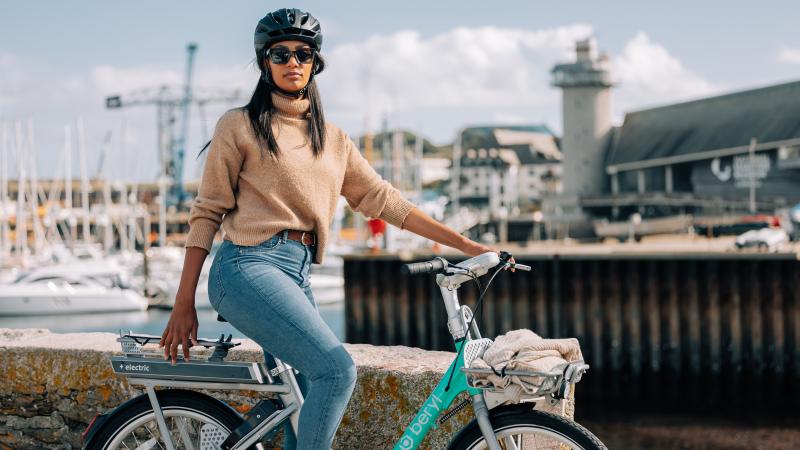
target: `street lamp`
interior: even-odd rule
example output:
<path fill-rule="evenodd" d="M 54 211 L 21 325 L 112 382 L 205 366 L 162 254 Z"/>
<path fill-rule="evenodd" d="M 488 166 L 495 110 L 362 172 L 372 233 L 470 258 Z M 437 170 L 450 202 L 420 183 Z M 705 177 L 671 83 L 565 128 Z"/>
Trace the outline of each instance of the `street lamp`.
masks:
<path fill-rule="evenodd" d="M 541 240 L 541 227 L 544 216 L 541 211 L 535 211 L 533 214 L 533 218 L 535 234 L 535 241 Z"/>
<path fill-rule="evenodd" d="M 629 234 L 628 238 L 630 242 L 635 242 L 636 233 L 635 232 L 635 228 L 642 224 L 642 218 L 640 213 L 633 213 L 630 217 L 629 230 Z"/>

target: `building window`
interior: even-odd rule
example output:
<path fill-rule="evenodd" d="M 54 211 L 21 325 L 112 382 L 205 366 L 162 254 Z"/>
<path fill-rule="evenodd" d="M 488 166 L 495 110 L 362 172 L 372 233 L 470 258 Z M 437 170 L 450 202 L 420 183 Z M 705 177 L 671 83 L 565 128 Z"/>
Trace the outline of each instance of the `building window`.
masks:
<path fill-rule="evenodd" d="M 778 162 L 777 166 L 780 168 L 800 168 L 800 146 L 781 146 L 778 150 Z"/>
<path fill-rule="evenodd" d="M 778 151 L 779 159 L 780 160 L 800 159 L 800 146 L 781 146 Z"/>

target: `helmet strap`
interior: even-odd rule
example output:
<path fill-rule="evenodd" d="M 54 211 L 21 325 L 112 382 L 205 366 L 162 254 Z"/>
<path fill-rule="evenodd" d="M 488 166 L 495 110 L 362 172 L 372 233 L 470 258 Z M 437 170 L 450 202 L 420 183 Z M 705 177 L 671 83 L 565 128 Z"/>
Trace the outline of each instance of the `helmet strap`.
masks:
<path fill-rule="evenodd" d="M 277 91 L 285 96 L 298 99 L 303 97 L 306 93 L 308 88 L 308 84 L 312 82 L 314 78 L 314 73 L 312 72 L 307 85 L 301 89 L 297 91 L 288 91 L 278 86 L 272 79 L 271 73 L 268 69 L 263 71 L 261 77 L 262 80 L 273 89 Z"/>

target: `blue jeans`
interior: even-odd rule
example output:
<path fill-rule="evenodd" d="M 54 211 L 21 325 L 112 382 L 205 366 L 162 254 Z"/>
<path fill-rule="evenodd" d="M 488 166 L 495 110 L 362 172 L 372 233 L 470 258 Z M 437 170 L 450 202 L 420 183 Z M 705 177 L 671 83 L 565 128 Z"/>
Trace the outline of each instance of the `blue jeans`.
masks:
<path fill-rule="evenodd" d="M 298 431 L 296 439 L 287 420 L 284 449 L 318 450 L 330 448 L 356 382 L 356 367 L 342 344 L 320 317 L 311 291 L 308 273 L 315 249 L 286 238 L 282 232 L 256 246 L 239 246 L 226 240 L 216 253 L 209 276 L 208 285 L 209 298 L 214 309 L 234 327 L 263 348 L 267 365 L 274 365 L 271 354 L 300 371 L 298 379 L 305 401 L 300 412 Z"/>

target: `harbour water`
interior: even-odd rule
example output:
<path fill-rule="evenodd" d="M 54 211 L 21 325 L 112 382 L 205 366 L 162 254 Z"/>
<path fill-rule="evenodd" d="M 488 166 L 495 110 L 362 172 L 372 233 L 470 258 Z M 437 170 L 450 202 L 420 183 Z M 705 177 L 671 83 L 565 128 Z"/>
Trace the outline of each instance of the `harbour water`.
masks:
<path fill-rule="evenodd" d="M 151 308 L 146 311 L 65 315 L 5 317 L 0 317 L 0 328 L 45 328 L 58 333 L 87 332 L 108 332 L 117 333 L 121 330 L 126 332 L 129 330 L 144 334 L 161 335 L 169 319 L 171 310 Z M 216 320 L 217 315 L 215 311 L 208 309 L 197 310 L 199 325 L 198 333 L 200 337 L 209 338 L 215 338 L 224 333 L 233 335 L 234 339 L 246 337 L 227 322 L 220 322 Z M 344 308 L 343 301 L 319 306 L 319 312 L 325 322 L 340 340 L 344 340 Z"/>

